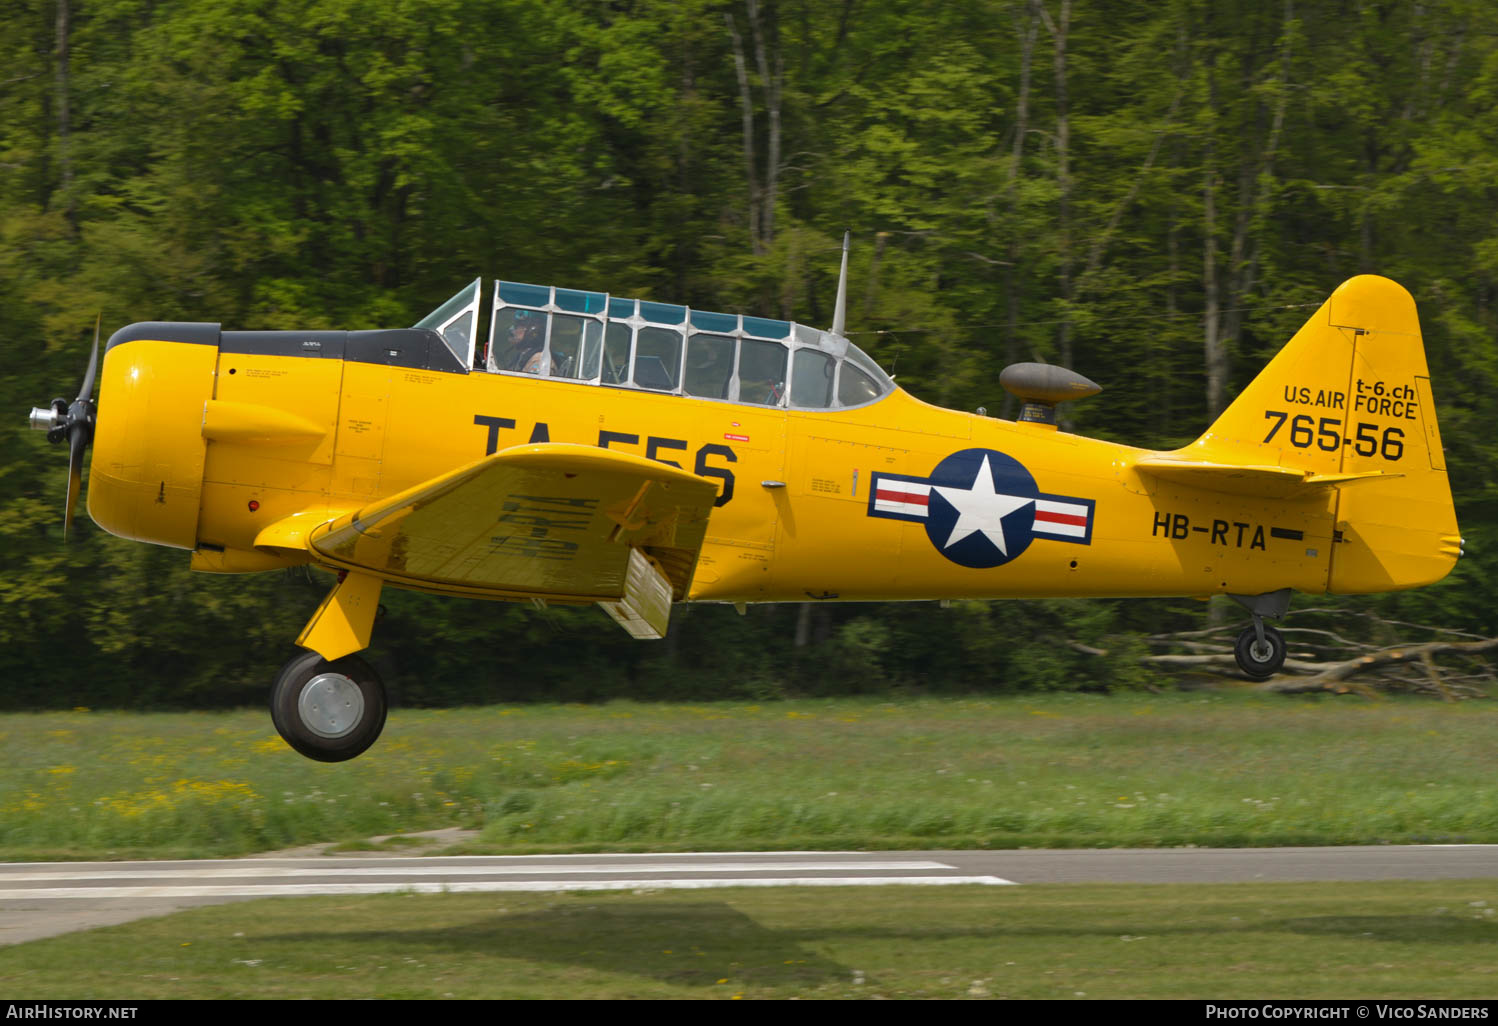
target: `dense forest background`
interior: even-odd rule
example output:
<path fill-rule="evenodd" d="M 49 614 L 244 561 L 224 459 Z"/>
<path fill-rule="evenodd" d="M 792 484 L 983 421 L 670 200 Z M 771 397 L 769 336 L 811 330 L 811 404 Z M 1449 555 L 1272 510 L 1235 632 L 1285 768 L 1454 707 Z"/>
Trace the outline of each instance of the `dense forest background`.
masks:
<path fill-rule="evenodd" d="M 1492 632 L 1498 456 L 1498 6 L 1481 1 L 950 0 L 0 0 L 0 409 L 0 705 L 210 704 L 257 701 L 327 585 L 318 574 L 191 575 L 185 553 L 117 541 L 82 518 L 66 547 L 60 538 L 67 455 L 25 426 L 26 409 L 77 392 L 97 311 L 106 333 L 139 319 L 210 320 L 237 328 L 408 326 L 477 273 L 829 324 L 841 234 L 853 231 L 849 334 L 916 396 L 945 405 L 1011 413 L 997 379 L 1006 363 L 1035 358 L 1070 365 L 1107 389 L 1069 412 L 1073 430 L 1162 449 L 1191 441 L 1342 279 L 1371 271 L 1400 280 L 1419 303 L 1467 556 L 1445 583 L 1423 591 L 1338 603 L 1344 611 Z M 678 607 L 668 641 L 636 644 L 597 611 L 459 602 L 388 592 L 374 655 L 405 702 L 675 697 L 1135 686 L 1153 679 L 1135 658 L 1149 633 L 1206 624 L 1209 608 L 1191 601 L 1019 602 L 852 606 Z"/>

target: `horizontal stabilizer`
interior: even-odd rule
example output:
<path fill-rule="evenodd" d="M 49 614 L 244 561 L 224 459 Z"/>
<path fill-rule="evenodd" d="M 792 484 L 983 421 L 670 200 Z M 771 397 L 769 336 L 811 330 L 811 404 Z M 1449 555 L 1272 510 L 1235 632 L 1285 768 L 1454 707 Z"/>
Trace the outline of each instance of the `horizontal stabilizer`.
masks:
<path fill-rule="evenodd" d="M 1232 464 L 1179 458 L 1169 454 L 1142 457 L 1133 465 L 1139 472 L 1177 484 L 1209 491 L 1266 498 L 1286 499 L 1307 498 L 1323 490 L 1377 480 L 1388 480 L 1404 476 L 1377 471 L 1349 474 L 1318 474 L 1305 470 L 1281 466 Z"/>

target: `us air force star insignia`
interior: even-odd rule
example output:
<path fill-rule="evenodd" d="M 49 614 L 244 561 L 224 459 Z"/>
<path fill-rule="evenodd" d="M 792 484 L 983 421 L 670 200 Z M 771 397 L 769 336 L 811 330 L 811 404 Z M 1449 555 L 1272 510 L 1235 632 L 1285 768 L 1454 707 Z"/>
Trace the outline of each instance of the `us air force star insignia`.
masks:
<path fill-rule="evenodd" d="M 867 511 L 869 516 L 922 523 L 934 548 L 950 561 L 976 569 L 994 568 L 1021 556 L 1035 538 L 1090 545 L 1095 500 L 1041 493 L 1029 471 L 1014 458 L 995 450 L 974 448 L 958 451 L 941 460 L 927 478 L 875 473 Z"/>
<path fill-rule="evenodd" d="M 935 491 L 957 509 L 958 518 L 943 548 L 949 548 L 975 533 L 981 533 L 996 546 L 1001 555 L 1008 556 L 1003 527 L 1003 518 L 1034 502 L 1034 497 L 996 494 L 988 459 L 986 455 L 970 489 L 935 487 Z"/>

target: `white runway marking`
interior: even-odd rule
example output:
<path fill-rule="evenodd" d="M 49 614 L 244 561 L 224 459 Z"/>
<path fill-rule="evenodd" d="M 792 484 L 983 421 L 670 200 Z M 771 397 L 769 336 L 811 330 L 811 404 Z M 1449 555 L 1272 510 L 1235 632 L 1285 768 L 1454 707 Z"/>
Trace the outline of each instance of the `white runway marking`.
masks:
<path fill-rule="evenodd" d="M 947 862 L 930 859 L 884 859 L 847 853 L 819 857 L 810 853 L 698 853 L 689 855 L 541 856 L 394 858 L 363 862 L 347 859 L 226 860 L 107 864 L 0 864 L 0 903 L 39 905 L 49 901 L 203 901 L 286 896 L 412 893 L 554 892 L 724 888 L 736 887 L 938 885 L 966 884 L 1007 885 L 1013 882 L 990 874 L 963 872 Z"/>
<path fill-rule="evenodd" d="M 53 881 L 160 879 L 164 876 L 189 879 L 214 879 L 248 877 L 289 877 L 456 876 L 601 874 L 627 872 L 638 874 L 733 873 L 765 871 L 786 872 L 847 871 L 950 870 L 956 867 L 937 861 L 903 861 L 706 862 L 699 864 L 579 863 L 541 868 L 535 864 L 513 865 L 437 865 L 425 860 L 421 865 L 369 866 L 330 865 L 325 862 L 315 868 L 286 867 L 263 863 L 241 863 L 237 865 L 179 869 L 151 868 L 68 870 L 37 869 L 0 875 L 2 883 Z M 0 889 L 0 898 L 12 893 Z"/>
<path fill-rule="evenodd" d="M 946 877 L 912 876 L 904 877 L 845 877 L 650 879 L 567 881 L 478 881 L 454 883 L 358 883 L 150 886 L 18 889 L 0 891 L 0 900 L 46 899 L 80 899 L 213 898 L 367 894 L 405 892 L 426 894 L 504 892 L 551 892 L 581 890 L 642 890 L 793 886 L 951 885 L 956 884 L 1010 885 L 1014 882 L 991 876 Z"/>

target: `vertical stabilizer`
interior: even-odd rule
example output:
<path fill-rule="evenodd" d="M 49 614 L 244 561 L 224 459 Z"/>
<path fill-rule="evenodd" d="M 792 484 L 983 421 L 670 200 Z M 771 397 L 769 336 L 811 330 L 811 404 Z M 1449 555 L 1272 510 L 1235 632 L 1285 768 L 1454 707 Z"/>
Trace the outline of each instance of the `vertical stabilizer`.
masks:
<path fill-rule="evenodd" d="M 1335 520 L 1328 591 L 1340 593 L 1373 592 L 1418 587 L 1444 578 L 1460 553 L 1460 542 L 1440 438 L 1433 393 L 1414 301 L 1405 289 L 1389 279 L 1364 274 L 1342 284 L 1185 455 L 1221 462 L 1285 467 L 1339 483 L 1327 488 L 1327 502 Z"/>

